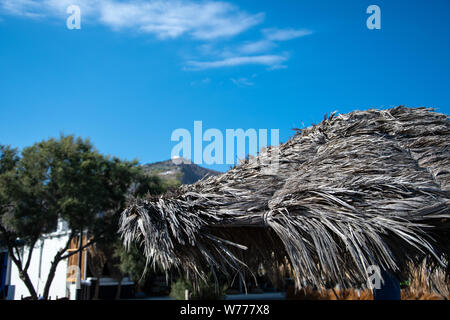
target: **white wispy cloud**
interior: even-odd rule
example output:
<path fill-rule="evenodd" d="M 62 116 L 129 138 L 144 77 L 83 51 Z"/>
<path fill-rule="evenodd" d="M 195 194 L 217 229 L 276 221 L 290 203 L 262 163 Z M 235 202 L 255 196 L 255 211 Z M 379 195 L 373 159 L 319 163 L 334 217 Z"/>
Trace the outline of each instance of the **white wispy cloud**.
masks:
<path fill-rule="evenodd" d="M 29 18 L 50 18 L 65 15 L 67 7 L 74 4 L 80 6 L 84 15 L 92 14 L 96 9 L 100 1 L 98 0 L 0 0 L 0 13 L 2 13 Z"/>
<path fill-rule="evenodd" d="M 276 53 L 274 49 L 278 48 L 282 42 L 312 34 L 311 30 L 289 28 L 285 29 L 275 28 L 261 29 L 262 37 L 258 39 L 241 42 L 219 42 L 214 40 L 221 39 L 229 40 L 251 28 L 261 24 L 265 18 L 265 13 L 248 13 L 230 2 L 209 0 L 198 1 L 190 0 L 0 0 L 0 14 L 6 14 L 35 19 L 64 19 L 68 17 L 67 8 L 71 5 L 80 5 L 83 24 L 100 24 L 117 31 L 129 31 L 149 34 L 159 39 L 174 39 L 182 37 L 190 38 L 204 43 L 198 46 L 200 54 L 184 63 L 185 70 L 199 70 L 221 68 L 246 65 L 258 65 L 265 66 L 270 70 L 286 68 L 285 62 L 289 59 L 288 55 Z"/>
<path fill-rule="evenodd" d="M 239 52 L 243 53 L 244 54 L 253 54 L 258 53 L 265 52 L 274 48 L 276 45 L 274 42 L 270 41 L 264 39 L 264 40 L 253 41 L 251 42 L 247 42 L 243 44 L 238 48 Z"/>
<path fill-rule="evenodd" d="M 0 3 L 0 7 L 2 11 L 12 15 L 18 15 L 27 17 L 31 18 L 35 18 L 41 16 L 43 15 L 38 13 L 34 12 L 36 8 L 35 9 L 36 4 L 35 1 L 31 0 L 17 0 L 19 1 L 11 0 L 2 0 Z"/>
<path fill-rule="evenodd" d="M 203 86 L 207 85 L 211 83 L 211 79 L 208 77 L 206 78 L 204 78 L 198 81 L 193 81 L 189 84 L 192 86 L 202 85 Z"/>
<path fill-rule="evenodd" d="M 276 54 L 269 54 L 267 53 L 278 47 L 280 42 L 286 41 L 312 34 L 312 31 L 303 29 L 285 29 L 271 28 L 262 30 L 264 38 L 254 41 L 247 41 L 230 47 L 226 47 L 219 49 L 210 44 L 200 47 L 201 51 L 221 58 L 214 61 L 189 61 L 187 70 L 197 70 L 215 68 L 237 66 L 247 64 L 258 64 L 267 66 L 269 70 L 283 69 L 287 67 L 284 63 L 288 58 L 287 54 L 282 55 Z M 233 82 L 237 81 L 236 79 L 232 79 Z"/>
<path fill-rule="evenodd" d="M 247 78 L 241 77 L 236 79 L 232 78 L 230 79 L 236 86 L 240 87 L 244 87 L 253 86 L 254 84 L 255 83 L 251 81 Z"/>
<path fill-rule="evenodd" d="M 279 42 L 290 40 L 312 34 L 312 31 L 304 29 L 285 29 L 270 28 L 266 29 L 261 30 L 264 36 L 264 38 L 256 41 L 249 41 L 239 45 L 236 51 L 237 51 L 243 54 L 254 54 L 266 52 L 273 49 L 277 47 Z"/>
<path fill-rule="evenodd" d="M 155 1 L 145 2 L 141 1 L 126 3 L 119 3 L 115 1 L 103 1 L 100 7 L 101 15 L 100 20 L 105 24 L 117 29 L 124 28 L 135 28 L 141 31 L 154 34 L 160 38 L 175 38 L 187 33 L 194 38 L 206 40 L 236 35 L 262 22 L 265 14 L 261 13 L 251 15 L 244 12 L 235 6 L 231 4 L 223 2 L 203 2 L 199 3 L 184 1 Z"/>
<path fill-rule="evenodd" d="M 286 41 L 312 34 L 312 30 L 300 29 L 291 29 L 293 28 L 287 29 L 270 28 L 266 29 L 263 29 L 262 31 L 266 39 L 270 41 Z"/>
<path fill-rule="evenodd" d="M 228 58 L 220 60 L 212 61 L 187 61 L 187 70 L 197 70 L 212 69 L 217 68 L 238 66 L 245 65 L 263 65 L 271 68 L 279 66 L 288 59 L 286 56 L 278 55 L 261 55 L 257 56 L 241 56 Z"/>
<path fill-rule="evenodd" d="M 159 38 L 175 38 L 186 34 L 196 39 L 209 40 L 224 37 L 230 37 L 241 33 L 250 28 L 263 22 L 264 18 L 264 13 L 249 14 L 232 4 L 225 2 L 207 1 L 197 2 L 186 0 L 165 1 L 161 0 L 129 0 L 125 1 L 113 0 L 0 0 L 0 8 L 3 13 L 28 17 L 52 17 L 66 15 L 65 11 L 68 6 L 74 4 L 80 6 L 83 17 L 88 16 L 88 20 L 103 24 L 115 30 L 132 29 L 147 33 L 153 34 Z"/>

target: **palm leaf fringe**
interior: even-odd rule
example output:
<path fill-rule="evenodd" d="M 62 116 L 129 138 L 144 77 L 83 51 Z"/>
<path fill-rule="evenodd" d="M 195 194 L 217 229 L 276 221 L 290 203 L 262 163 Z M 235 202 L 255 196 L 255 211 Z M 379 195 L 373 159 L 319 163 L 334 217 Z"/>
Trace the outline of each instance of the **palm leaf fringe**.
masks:
<path fill-rule="evenodd" d="M 120 231 L 126 247 L 136 242 L 142 245 L 149 265 L 159 264 L 165 271 L 174 268 L 186 271 L 195 280 L 204 278 L 210 271 L 219 270 L 232 279 L 254 273 L 263 265 L 275 281 L 285 269 L 294 277 L 297 288 L 311 285 L 318 288 L 338 285 L 342 288 L 365 287 L 368 267 L 372 265 L 395 272 L 409 273 L 409 264 L 418 265 L 425 262 L 428 272 L 444 272 L 448 281 L 450 194 L 450 126 L 448 116 L 429 109 L 398 107 L 386 110 L 357 111 L 337 116 L 333 114 L 317 125 L 299 131 L 286 143 L 262 150 L 257 157 L 250 157 L 221 176 L 208 178 L 191 185 L 181 186 L 176 192 L 157 198 L 133 199 L 122 214 Z"/>

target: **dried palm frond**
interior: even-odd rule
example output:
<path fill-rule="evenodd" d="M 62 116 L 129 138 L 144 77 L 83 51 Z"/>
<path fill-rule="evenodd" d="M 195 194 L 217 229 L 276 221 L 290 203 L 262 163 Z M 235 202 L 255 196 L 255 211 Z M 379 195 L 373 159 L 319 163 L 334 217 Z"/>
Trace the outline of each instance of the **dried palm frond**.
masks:
<path fill-rule="evenodd" d="M 450 199 L 450 124 L 447 116 L 428 109 L 398 107 L 394 109 L 357 111 L 337 116 L 333 114 L 317 125 L 298 131 L 288 142 L 262 151 L 258 157 L 249 158 L 220 176 L 212 177 L 187 186 L 181 186 L 175 193 L 156 198 L 134 199 L 121 216 L 121 233 L 126 246 L 136 241 L 142 244 L 149 264 L 158 264 L 167 270 L 172 267 L 187 271 L 192 278 L 202 278 L 211 270 L 220 270 L 231 278 L 258 271 L 260 264 L 275 277 L 280 275 L 280 265 L 290 271 L 298 288 L 308 285 L 323 287 L 338 285 L 342 288 L 362 287 L 366 284 L 368 268 L 372 265 L 394 272 L 407 272 L 409 263 L 419 264 L 425 261 L 429 270 L 440 270 L 448 275 Z"/>

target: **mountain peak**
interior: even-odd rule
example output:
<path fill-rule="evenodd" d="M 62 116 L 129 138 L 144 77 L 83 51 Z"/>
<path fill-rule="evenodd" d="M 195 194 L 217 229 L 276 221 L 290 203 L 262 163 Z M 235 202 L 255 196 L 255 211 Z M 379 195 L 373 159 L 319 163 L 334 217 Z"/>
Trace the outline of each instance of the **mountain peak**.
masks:
<path fill-rule="evenodd" d="M 177 158 L 172 160 L 167 160 L 143 165 L 145 171 L 149 174 L 157 175 L 170 183 L 176 184 L 177 182 L 183 184 L 192 184 L 205 177 L 210 176 L 219 175 L 222 173 L 217 171 L 205 168 L 198 165 L 192 163 L 190 160 L 182 158 Z"/>

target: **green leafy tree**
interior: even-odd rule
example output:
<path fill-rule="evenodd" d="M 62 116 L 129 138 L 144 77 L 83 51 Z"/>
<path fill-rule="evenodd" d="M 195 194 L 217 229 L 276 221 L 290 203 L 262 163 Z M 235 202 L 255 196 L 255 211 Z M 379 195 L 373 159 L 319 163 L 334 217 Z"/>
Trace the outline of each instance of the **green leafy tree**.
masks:
<path fill-rule="evenodd" d="M 177 300 L 185 300 L 186 289 L 188 290 L 189 296 L 189 300 L 217 300 L 224 299 L 226 294 L 227 286 L 216 283 L 212 274 L 209 274 L 206 281 L 200 281 L 198 287 L 195 289 L 191 281 L 187 279 L 182 277 L 177 280 L 172 286 L 170 294 L 171 297 Z"/>
<path fill-rule="evenodd" d="M 21 253 L 23 245 L 33 247 L 42 233 L 49 230 L 49 225 L 52 225 L 51 219 L 37 219 L 37 213 L 44 209 L 47 204 L 32 197 L 33 193 L 36 196 L 42 192 L 32 185 L 33 180 L 29 177 L 24 177 L 20 182 L 18 166 L 20 161 L 17 150 L 7 146 L 0 146 L 0 235 L 3 245 L 7 247 L 9 255 L 18 268 L 20 277 L 33 297 L 37 296 L 36 292 L 29 277 L 27 272 L 31 261 L 31 252 L 28 253 L 27 257 L 23 257 Z"/>
<path fill-rule="evenodd" d="M 124 206 L 129 190 L 140 185 L 141 173 L 136 161 L 130 162 L 103 156 L 86 140 L 72 136 L 62 136 L 58 139 L 51 139 L 37 143 L 23 150 L 20 160 L 16 150 L 3 146 L 1 152 L 0 177 L 1 235 L 7 245 L 9 253 L 32 297 L 36 299 L 37 295 L 27 273 L 35 243 L 44 235 L 55 230 L 59 221 L 63 220 L 68 224 L 70 232 L 66 245 L 58 251 L 52 262 L 42 297 L 47 298 L 59 262 L 77 253 L 98 241 L 108 241 L 113 237 L 112 232 L 117 229 L 118 213 Z M 71 240 L 86 231 L 89 241 L 77 250 L 68 252 Z M 30 249 L 24 262 L 16 240 L 17 239 Z"/>
<path fill-rule="evenodd" d="M 127 190 L 120 190 L 116 199 L 114 208 L 106 212 L 102 213 L 102 219 L 98 219 L 93 229 L 95 234 L 103 234 L 98 239 L 96 244 L 100 254 L 105 256 L 111 276 L 118 281 L 118 285 L 116 295 L 116 299 L 120 298 L 122 280 L 125 275 L 129 275 L 135 282 L 140 283 L 141 277 L 144 273 L 145 265 L 145 259 L 143 254 L 136 251 L 127 252 L 123 246 L 118 233 L 120 214 L 125 208 L 127 197 L 142 197 L 146 195 L 158 195 L 164 192 L 166 189 L 164 182 L 157 176 L 151 175 L 147 175 L 141 167 L 135 167 L 130 181 L 129 179 L 128 170 L 117 176 L 120 181 L 128 181 L 129 186 Z"/>
<path fill-rule="evenodd" d="M 119 260 L 119 267 L 122 273 L 128 275 L 138 286 L 142 286 L 148 277 L 148 273 L 145 272 L 146 268 L 146 259 L 143 253 L 141 248 L 132 246 L 127 251 L 121 242 L 117 242 L 115 248 L 115 255 Z"/>

